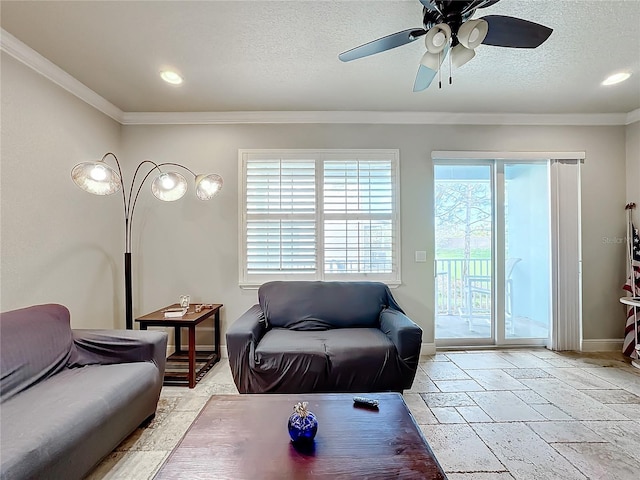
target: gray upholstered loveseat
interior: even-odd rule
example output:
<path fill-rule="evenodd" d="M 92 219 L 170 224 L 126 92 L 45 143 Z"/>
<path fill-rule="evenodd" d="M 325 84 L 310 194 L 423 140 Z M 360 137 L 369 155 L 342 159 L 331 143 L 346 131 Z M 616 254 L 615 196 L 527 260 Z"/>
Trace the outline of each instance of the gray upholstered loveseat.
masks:
<path fill-rule="evenodd" d="M 235 383 L 241 393 L 281 392 L 286 393 L 400 391 L 411 387 L 419 359 L 423 331 L 403 313 L 385 284 L 374 282 L 328 282 L 278 281 L 263 284 L 258 291 L 259 302 L 233 323 L 225 333 L 230 365 Z"/>
<path fill-rule="evenodd" d="M 159 397 L 164 373 L 167 338 L 166 333 L 123 330 L 71 330 L 69 312 L 63 305 L 50 304 L 35 306 L 4 313 L 0 316 L 1 424 L 0 457 L 0 476 L 1 480 L 38 479 L 80 479 L 142 423 L 154 415 Z"/>

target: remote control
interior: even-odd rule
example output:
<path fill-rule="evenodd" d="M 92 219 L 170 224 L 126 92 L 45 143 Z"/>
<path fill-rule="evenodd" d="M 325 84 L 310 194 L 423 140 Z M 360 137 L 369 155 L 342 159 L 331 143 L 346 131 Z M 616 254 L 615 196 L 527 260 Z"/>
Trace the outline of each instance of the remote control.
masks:
<path fill-rule="evenodd" d="M 353 400 L 356 405 L 360 405 L 365 406 L 372 408 L 378 408 L 379 403 L 377 400 L 365 398 L 363 397 L 354 397 Z"/>

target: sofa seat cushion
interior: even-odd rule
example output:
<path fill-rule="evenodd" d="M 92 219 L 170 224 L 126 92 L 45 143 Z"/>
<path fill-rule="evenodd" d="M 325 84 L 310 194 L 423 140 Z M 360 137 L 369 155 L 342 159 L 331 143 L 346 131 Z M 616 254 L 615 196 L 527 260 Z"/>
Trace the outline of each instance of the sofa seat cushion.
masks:
<path fill-rule="evenodd" d="M 155 365 L 150 362 L 131 363 L 66 369 L 3 403 L 0 410 L 1 420 L 1 446 L 2 478 L 36 478 L 40 479 L 79 478 L 98 461 L 95 452 L 103 451 L 105 443 L 111 443 L 114 449 L 124 438 L 122 432 L 132 432 L 140 423 L 140 418 L 146 418 L 154 413 L 155 397 L 157 390 L 158 374 Z"/>
<path fill-rule="evenodd" d="M 255 372 L 259 383 L 257 391 L 291 393 L 331 391 L 367 391 L 380 384 L 382 373 L 390 364 L 395 364 L 397 355 L 393 343 L 383 332 L 376 328 L 345 328 L 320 331 L 296 331 L 276 328 L 268 331 L 259 342 L 255 352 Z"/>
<path fill-rule="evenodd" d="M 396 380 L 386 378 L 390 372 L 393 376 L 398 373 L 396 348 L 390 338 L 377 328 L 344 328 L 332 331 L 333 335 L 329 336 L 325 345 L 330 367 L 329 374 L 329 383 L 335 391 L 364 392 L 373 390 L 384 389 L 383 385 L 393 385 Z"/>
<path fill-rule="evenodd" d="M 255 370 L 258 375 L 256 380 L 259 384 L 259 391 L 278 391 L 284 393 L 295 393 L 301 391 L 311 391 L 324 382 L 328 370 L 328 366 L 325 346 L 327 335 L 331 331 L 295 331 L 279 328 L 275 328 L 267 331 L 258 344 L 255 353 Z"/>

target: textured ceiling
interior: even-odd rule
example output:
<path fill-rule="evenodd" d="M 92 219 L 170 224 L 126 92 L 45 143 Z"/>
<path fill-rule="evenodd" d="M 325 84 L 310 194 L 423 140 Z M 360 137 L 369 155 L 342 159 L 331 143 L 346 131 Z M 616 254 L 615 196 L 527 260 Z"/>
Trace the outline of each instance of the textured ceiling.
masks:
<path fill-rule="evenodd" d="M 355 110 L 508 113 L 615 113 L 632 111 L 640 107 L 640 0 L 502 0 L 488 8 L 478 10 L 474 18 L 489 14 L 511 15 L 546 25 L 555 30 L 547 42 L 533 50 L 480 46 L 474 59 L 453 73 L 453 84 L 437 89 L 437 81 L 425 92 L 412 93 L 414 77 L 425 45 L 421 40 L 390 51 L 347 63 L 339 62 L 337 53 L 406 28 L 421 27 L 422 7 L 418 0 L 378 1 L 11 1 L 1 1 L 1 26 L 6 30 L 125 112 L 282 111 L 351 111 Z M 185 78 L 184 84 L 176 88 L 161 81 L 157 73 L 164 67 L 175 67 Z M 599 84 L 608 74 L 618 70 L 629 70 L 635 73 L 626 83 L 606 88 Z"/>

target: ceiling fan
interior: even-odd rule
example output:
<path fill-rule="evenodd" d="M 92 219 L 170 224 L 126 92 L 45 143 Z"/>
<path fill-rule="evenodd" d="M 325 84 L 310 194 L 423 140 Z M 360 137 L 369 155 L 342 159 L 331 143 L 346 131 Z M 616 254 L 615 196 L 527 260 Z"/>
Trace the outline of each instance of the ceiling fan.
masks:
<path fill-rule="evenodd" d="M 426 51 L 421 60 L 413 88 L 414 92 L 425 90 L 431 85 L 445 58 L 449 54 L 450 66 L 457 68 L 471 60 L 475 55 L 475 50 L 480 44 L 504 47 L 519 48 L 536 48 L 546 41 L 553 30 L 543 25 L 510 16 L 490 15 L 475 19 L 471 19 L 477 9 L 491 6 L 501 0 L 419 0 L 423 7 L 423 20 L 424 28 L 407 29 L 372 41 L 341 53 L 339 59 L 346 62 L 392 49 L 413 42 L 424 35 Z M 448 83 L 453 83 L 450 74 Z"/>

